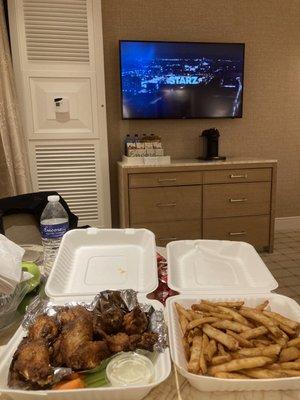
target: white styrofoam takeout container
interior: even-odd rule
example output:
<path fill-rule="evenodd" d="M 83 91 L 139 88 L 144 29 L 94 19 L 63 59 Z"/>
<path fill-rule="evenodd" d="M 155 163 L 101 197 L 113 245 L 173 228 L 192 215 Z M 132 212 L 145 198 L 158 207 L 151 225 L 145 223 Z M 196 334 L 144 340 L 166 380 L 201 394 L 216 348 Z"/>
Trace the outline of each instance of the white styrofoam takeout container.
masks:
<path fill-rule="evenodd" d="M 89 301 L 93 299 L 94 295 L 103 290 L 134 289 L 139 292 L 138 297 L 140 302 L 152 304 L 155 309 L 163 309 L 162 304 L 157 301 L 146 298 L 147 293 L 152 291 L 158 286 L 155 240 L 154 234 L 147 229 L 105 229 L 89 228 L 69 231 L 64 236 L 55 262 L 46 285 L 46 293 L 54 303 L 62 305 L 70 301 Z M 6 347 L 0 362 L 0 393 L 8 395 L 10 399 L 23 400 L 28 400 L 44 398 L 60 400 L 64 399 L 73 400 L 120 400 L 139 400 L 148 394 L 150 390 L 162 382 L 170 375 L 171 367 L 169 348 L 158 355 L 155 365 L 155 377 L 152 383 L 134 387 L 110 387 L 70 390 L 52 390 L 30 391 L 10 389 L 7 385 L 7 378 L 10 364 L 14 353 L 26 332 L 20 327 Z"/>
<path fill-rule="evenodd" d="M 212 301 L 230 301 L 245 300 L 245 304 L 251 308 L 268 299 L 272 310 L 294 320 L 300 321 L 300 307 L 294 300 L 282 295 L 271 293 L 278 285 L 255 249 L 249 244 L 241 242 L 206 240 L 188 240 L 172 242 L 167 245 L 168 273 L 168 283 L 171 288 L 182 294 L 168 298 L 166 303 L 171 357 L 177 369 L 190 383 L 195 388 L 202 391 L 236 391 L 259 390 L 291 390 L 300 389 L 300 378 L 296 377 L 276 379 L 245 379 L 241 380 L 223 379 L 189 373 L 187 369 L 187 363 L 182 344 L 182 334 L 174 302 L 177 302 L 187 308 L 203 299 L 208 299 Z"/>

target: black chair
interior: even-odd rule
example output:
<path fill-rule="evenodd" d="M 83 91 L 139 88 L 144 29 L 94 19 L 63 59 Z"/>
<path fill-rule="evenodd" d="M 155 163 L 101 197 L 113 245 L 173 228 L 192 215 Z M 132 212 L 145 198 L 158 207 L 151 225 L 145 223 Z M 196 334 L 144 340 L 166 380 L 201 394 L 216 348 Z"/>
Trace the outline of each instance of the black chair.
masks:
<path fill-rule="evenodd" d="M 6 236 L 17 244 L 41 244 L 41 237 L 39 229 L 41 215 L 47 203 L 47 197 L 50 195 L 59 195 L 54 191 L 49 192 L 41 192 L 31 193 L 10 197 L 0 199 L 0 233 Z M 66 201 L 60 196 L 60 202 L 68 213 L 69 221 L 69 229 L 73 229 L 77 228 L 78 221 L 78 217 L 72 213 Z"/>

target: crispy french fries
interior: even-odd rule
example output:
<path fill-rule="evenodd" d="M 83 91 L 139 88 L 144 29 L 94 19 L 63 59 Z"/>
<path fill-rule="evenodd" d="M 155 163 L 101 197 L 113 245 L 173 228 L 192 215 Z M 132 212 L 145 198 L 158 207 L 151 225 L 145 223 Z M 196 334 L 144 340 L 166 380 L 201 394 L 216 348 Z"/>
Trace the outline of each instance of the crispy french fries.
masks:
<path fill-rule="evenodd" d="M 217 344 L 217 350 L 218 348 L 219 355 L 228 355 L 228 352 L 226 352 L 222 344 L 220 343 Z"/>
<path fill-rule="evenodd" d="M 191 352 L 190 350 L 190 346 L 188 341 L 186 337 L 184 337 L 183 336 L 182 341 L 183 346 L 186 359 L 188 362 L 190 359 Z"/>
<path fill-rule="evenodd" d="M 188 371 L 194 373 L 198 373 L 200 370 L 200 359 L 202 344 L 202 337 L 200 336 L 195 336 L 193 340 L 191 351 L 190 362 L 189 360 L 188 367 Z"/>
<path fill-rule="evenodd" d="M 209 339 L 208 339 L 207 335 L 203 334 L 202 343 L 202 345 L 200 357 L 200 368 L 202 372 L 202 374 L 206 374 L 207 372 L 207 366 L 205 357 L 205 353 L 209 343 Z"/>
<path fill-rule="evenodd" d="M 223 371 L 224 372 L 238 371 L 239 370 L 256 368 L 261 367 L 267 364 L 272 363 L 272 359 L 268 357 L 262 356 L 258 356 L 260 357 L 252 357 L 240 359 L 235 359 L 230 361 L 223 364 L 218 365 L 208 368 L 208 372 L 213 375 L 217 372 Z"/>
<path fill-rule="evenodd" d="M 180 313 L 179 316 L 179 323 L 183 334 L 185 334 L 186 333 L 187 327 L 189 323 L 189 321 L 187 319 L 184 315 Z"/>
<path fill-rule="evenodd" d="M 231 315 L 235 321 L 239 322 L 247 326 L 251 326 L 251 325 L 247 319 L 243 317 L 244 316 L 240 314 L 240 309 L 239 312 L 238 312 L 230 308 L 221 306 L 218 306 L 218 309 L 226 314 L 227 313 Z"/>
<path fill-rule="evenodd" d="M 218 312 L 218 308 L 215 306 L 213 306 L 202 301 L 199 303 L 195 304 L 192 306 L 192 310 L 198 310 L 206 312 Z"/>
<path fill-rule="evenodd" d="M 280 364 L 279 364 L 281 369 L 285 369 L 300 370 L 300 361 L 295 361 L 291 362 L 284 362 Z"/>
<path fill-rule="evenodd" d="M 219 329 L 228 329 L 235 332 L 240 333 L 246 331 L 250 329 L 249 326 L 241 324 L 241 323 L 235 321 L 221 320 L 223 321 L 218 321 L 213 323 L 212 326 Z"/>
<path fill-rule="evenodd" d="M 187 327 L 186 325 L 186 330 L 190 330 L 194 328 L 204 324 L 207 323 L 212 323 L 218 321 L 218 319 L 214 317 L 202 317 L 204 318 L 199 318 L 192 321 L 188 323 Z"/>
<path fill-rule="evenodd" d="M 209 342 L 209 343 L 205 350 L 205 354 L 207 362 L 210 363 L 213 357 L 217 351 L 217 345 L 215 340 L 213 339 L 212 338 Z"/>
<path fill-rule="evenodd" d="M 279 354 L 281 350 L 281 346 L 277 344 L 275 344 L 268 346 L 264 347 L 248 348 L 243 348 L 237 351 L 236 354 L 242 357 L 266 356 L 268 357 L 275 356 Z"/>
<path fill-rule="evenodd" d="M 252 339 L 252 341 L 251 341 L 254 346 L 252 347 L 255 347 L 268 346 L 272 344 L 272 341 L 267 339 Z"/>
<path fill-rule="evenodd" d="M 232 350 L 236 350 L 238 347 L 238 343 L 232 336 L 228 335 L 221 331 L 215 328 L 214 328 L 208 324 L 203 325 L 203 332 L 208 336 L 213 339 L 214 339 L 224 345 L 229 349 Z"/>
<path fill-rule="evenodd" d="M 286 347 L 287 341 L 288 343 L 288 338 L 283 336 L 284 337 L 275 337 L 275 336 L 271 334 L 267 335 L 275 342 L 281 346 L 282 347 Z"/>
<path fill-rule="evenodd" d="M 222 364 L 231 360 L 231 356 L 228 354 L 226 355 L 222 355 L 216 356 L 212 358 L 211 365 L 217 365 Z"/>
<path fill-rule="evenodd" d="M 297 360 L 299 357 L 300 359 L 300 351 L 298 348 L 294 347 L 287 347 L 281 351 L 279 358 L 279 362 L 285 362 Z"/>
<path fill-rule="evenodd" d="M 284 370 L 278 370 L 262 369 L 258 368 L 256 369 L 251 369 L 243 371 L 243 373 L 249 377 L 259 379 L 264 379 L 281 378 L 286 377 L 288 376 Z"/>
<path fill-rule="evenodd" d="M 297 332 L 286 325 L 282 324 L 279 324 L 279 328 L 285 333 L 290 336 L 295 336 L 296 333 Z"/>
<path fill-rule="evenodd" d="M 288 377 L 295 377 L 300 376 L 300 369 L 299 371 L 295 370 L 282 370 L 280 371 L 284 372 L 285 376 Z"/>
<path fill-rule="evenodd" d="M 193 316 L 186 310 L 185 309 L 185 308 L 178 303 L 175 303 L 175 306 L 178 313 L 180 316 L 180 314 L 184 316 L 188 321 L 192 321 L 193 320 Z"/>
<path fill-rule="evenodd" d="M 262 312 L 265 315 L 271 319 L 272 319 L 280 323 L 289 327 L 293 330 L 295 330 L 299 327 L 299 323 L 283 316 L 275 312 L 267 311 L 266 310 Z"/>
<path fill-rule="evenodd" d="M 245 347 L 248 348 L 254 347 L 254 344 L 253 344 L 248 340 L 242 337 L 238 334 L 230 330 L 226 330 L 226 333 L 235 338 L 238 342 L 241 347 Z"/>
<path fill-rule="evenodd" d="M 240 336 L 246 339 L 249 339 L 256 338 L 263 335 L 267 333 L 268 331 L 264 326 L 261 326 L 254 328 L 244 332 L 240 334 Z"/>
<path fill-rule="evenodd" d="M 248 379 L 250 378 L 246 375 L 240 373 L 234 372 L 216 372 L 214 376 L 218 378 L 227 379 Z"/>
<path fill-rule="evenodd" d="M 300 348 L 300 337 L 293 339 L 289 341 L 288 340 L 287 347 L 295 346 L 294 347 Z"/>
<path fill-rule="evenodd" d="M 214 302 L 210 300 L 202 300 L 198 303 L 193 304 L 188 308 L 176 302 L 175 305 L 182 334 L 182 344 L 187 363 L 188 371 L 195 374 L 208 375 L 224 379 L 277 379 L 291 377 L 300 377 L 300 337 L 296 337 L 300 329 L 299 323 L 270 310 L 270 306 L 267 300 L 253 308 L 249 307 L 242 301 L 222 301 Z"/>
<path fill-rule="evenodd" d="M 191 317 L 192 315 L 194 321 L 195 318 L 196 319 L 200 318 L 204 316 L 204 313 L 200 311 L 195 311 L 191 309 L 189 310 L 188 311 Z"/>
<path fill-rule="evenodd" d="M 239 311 L 243 316 L 255 321 L 258 322 L 263 325 L 276 337 L 281 337 L 282 335 L 282 331 L 277 327 L 275 322 L 269 318 L 264 315 L 263 313 L 258 310 L 251 309 L 244 307 L 242 307 Z"/>
<path fill-rule="evenodd" d="M 265 302 L 264 300 L 264 302 L 260 304 L 255 307 L 256 310 L 263 310 L 268 306 L 269 302 L 267 299 Z"/>
<path fill-rule="evenodd" d="M 186 337 L 189 344 L 192 344 L 193 340 L 194 337 L 197 336 L 202 336 L 202 330 L 197 327 L 192 330 L 186 332 L 184 336 L 185 337 Z"/>
<path fill-rule="evenodd" d="M 209 313 L 204 313 L 205 316 L 210 316 L 215 317 L 222 320 L 233 320 L 233 317 L 231 315 L 223 313 L 217 312 L 211 312 Z"/>
<path fill-rule="evenodd" d="M 245 301 L 235 301 L 231 302 L 229 301 L 227 302 L 216 302 L 212 303 L 212 302 L 210 303 L 217 306 L 221 306 L 233 308 L 238 308 L 242 306 L 243 306 L 244 302 Z"/>

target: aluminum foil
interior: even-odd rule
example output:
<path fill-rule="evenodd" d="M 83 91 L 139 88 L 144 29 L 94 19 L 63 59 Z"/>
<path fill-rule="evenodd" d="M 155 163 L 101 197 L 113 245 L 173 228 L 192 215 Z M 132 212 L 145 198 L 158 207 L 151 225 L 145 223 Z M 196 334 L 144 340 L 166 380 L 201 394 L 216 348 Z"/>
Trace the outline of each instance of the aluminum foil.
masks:
<path fill-rule="evenodd" d="M 164 315 L 162 310 L 154 310 L 151 315 L 150 318 L 150 331 L 155 332 L 158 334 L 158 339 L 154 346 L 154 351 L 161 352 L 163 352 L 168 346 L 168 334 L 167 327 L 164 320 Z"/>
<path fill-rule="evenodd" d="M 8 313 L 15 310 L 23 299 L 27 292 L 29 287 L 27 283 L 28 282 L 23 282 L 19 284 L 15 288 L 14 292 L 8 295 L 2 294 L 0 294 L 0 315 Z"/>
<path fill-rule="evenodd" d="M 167 328 L 164 319 L 163 310 L 155 310 L 151 304 L 139 304 L 136 291 L 129 289 L 116 291 L 109 290 L 103 291 L 96 295 L 92 301 L 88 303 L 71 301 L 61 306 L 56 305 L 47 298 L 37 297 L 28 307 L 22 323 L 23 328 L 27 330 L 35 321 L 38 315 L 42 314 L 46 314 L 51 317 L 55 316 L 62 307 L 74 307 L 78 305 L 83 306 L 90 311 L 97 309 L 100 313 L 106 311 L 116 308 L 121 308 L 125 313 L 131 311 L 134 307 L 139 306 L 147 315 L 149 323 L 148 330 L 158 334 L 158 340 L 153 349 L 158 352 L 163 352 L 168 345 L 168 339 Z"/>
<path fill-rule="evenodd" d="M 71 368 L 57 367 L 55 368 L 54 369 L 54 380 L 53 378 L 54 383 L 58 383 L 59 382 L 65 378 L 71 375 L 73 372 Z"/>

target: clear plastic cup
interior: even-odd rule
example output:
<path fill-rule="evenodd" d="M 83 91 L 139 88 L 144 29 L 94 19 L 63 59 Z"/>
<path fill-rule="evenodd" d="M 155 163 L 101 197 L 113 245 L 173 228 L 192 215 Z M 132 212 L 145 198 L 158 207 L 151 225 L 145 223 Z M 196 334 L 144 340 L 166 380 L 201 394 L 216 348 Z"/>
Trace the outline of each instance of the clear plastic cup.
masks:
<path fill-rule="evenodd" d="M 127 353 L 122 353 L 116 356 L 111 360 L 107 366 L 106 371 L 106 375 L 108 380 L 112 386 L 139 386 L 151 383 L 154 377 L 154 368 L 153 364 L 151 360 L 145 356 L 138 354 L 134 352 L 125 352 Z"/>

